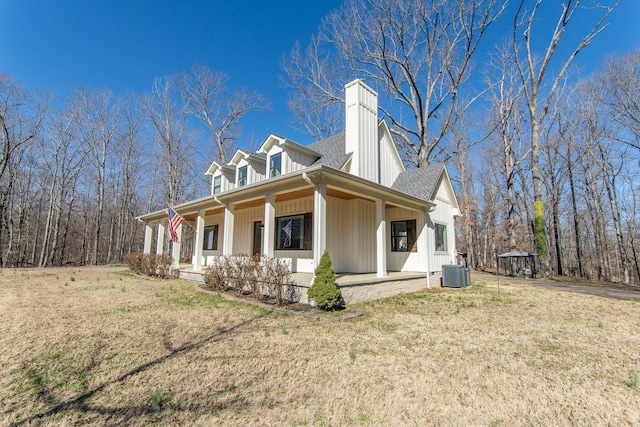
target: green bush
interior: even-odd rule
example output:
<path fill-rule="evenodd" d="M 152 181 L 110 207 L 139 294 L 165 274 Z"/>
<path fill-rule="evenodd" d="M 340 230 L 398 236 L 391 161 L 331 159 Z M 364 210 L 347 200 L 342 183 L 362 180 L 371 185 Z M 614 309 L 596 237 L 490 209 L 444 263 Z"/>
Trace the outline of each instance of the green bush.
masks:
<path fill-rule="evenodd" d="M 342 297 L 340 289 L 335 284 L 336 277 L 329 254 L 326 250 L 322 256 L 319 264 L 315 271 L 315 276 L 314 281 L 308 292 L 309 299 L 313 299 L 319 308 L 326 310 L 332 310 L 342 306 Z"/>

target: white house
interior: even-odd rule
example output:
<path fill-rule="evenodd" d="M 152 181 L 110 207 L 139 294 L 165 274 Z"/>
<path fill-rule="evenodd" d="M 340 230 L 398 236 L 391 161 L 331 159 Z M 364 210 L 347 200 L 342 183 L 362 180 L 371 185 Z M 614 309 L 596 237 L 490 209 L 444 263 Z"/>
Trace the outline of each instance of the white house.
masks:
<path fill-rule="evenodd" d="M 254 154 L 240 149 L 227 164 L 213 162 L 206 172 L 212 179 L 211 195 L 175 206 L 176 211 L 196 228 L 196 240 L 190 270 L 198 272 L 217 255 L 245 254 L 284 258 L 290 261 L 291 269 L 302 286 L 306 286 L 323 252 L 328 250 L 339 278 L 337 283 L 344 288 L 373 283 L 379 288 L 368 296 L 357 290 L 360 296 L 344 297 L 349 302 L 405 291 L 437 283 L 443 264 L 455 263 L 454 216 L 458 214 L 458 205 L 445 165 L 438 165 L 406 171 L 384 120 L 378 120 L 378 95 L 360 79 L 345 86 L 346 112 L 345 132 L 304 146 L 276 135 L 271 134 Z M 144 214 L 137 219 L 146 223 L 144 253 L 150 253 L 154 229 L 157 225 L 156 252 L 162 252 L 167 216 L 165 210 Z M 172 251 L 176 267 L 180 258 L 180 245 L 174 243 Z"/>

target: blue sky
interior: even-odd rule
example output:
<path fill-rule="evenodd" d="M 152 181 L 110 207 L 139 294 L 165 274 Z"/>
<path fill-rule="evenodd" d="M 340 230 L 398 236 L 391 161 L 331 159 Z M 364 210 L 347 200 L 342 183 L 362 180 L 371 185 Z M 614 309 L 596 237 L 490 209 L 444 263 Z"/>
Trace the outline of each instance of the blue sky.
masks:
<path fill-rule="evenodd" d="M 0 0 L 0 72 L 11 74 L 28 88 L 48 89 L 63 96 L 69 88 L 86 86 L 93 89 L 108 88 L 119 94 L 127 90 L 141 93 L 150 90 L 153 78 L 188 69 L 194 62 L 228 74 L 231 88 L 246 87 L 261 93 L 271 101 L 273 108 L 270 113 L 252 113 L 244 123 L 243 135 L 260 143 L 272 132 L 303 143 L 310 142 L 309 138 L 291 129 L 286 94 L 279 81 L 281 56 L 289 52 L 297 40 L 305 47 L 324 15 L 341 5 L 339 0 L 308 1 L 278 0 L 269 2 L 244 0 L 224 1 L 113 0 L 107 1 L 73 0 Z M 640 0 L 626 0 L 612 16 L 611 25 L 578 60 L 585 72 L 592 71 L 608 53 L 629 51 L 640 46 Z M 495 43 L 509 31 L 510 19 L 503 18 L 493 31 L 487 45 Z"/>

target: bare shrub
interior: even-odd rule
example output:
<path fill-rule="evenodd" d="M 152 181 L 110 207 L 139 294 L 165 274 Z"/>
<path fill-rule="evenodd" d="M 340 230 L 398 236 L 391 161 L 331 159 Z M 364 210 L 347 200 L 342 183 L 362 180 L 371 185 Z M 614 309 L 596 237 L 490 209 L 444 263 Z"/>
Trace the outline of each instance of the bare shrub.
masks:
<path fill-rule="evenodd" d="M 124 256 L 124 262 L 128 265 L 129 269 L 139 274 L 143 274 L 142 271 L 143 259 L 144 255 L 141 253 L 129 253 Z"/>
<path fill-rule="evenodd" d="M 209 266 L 207 268 L 203 278 L 206 286 L 210 288 L 215 290 L 222 291 L 226 290 L 227 285 L 227 281 L 225 275 L 225 258 L 219 257 L 221 258 L 214 258 L 213 263 Z"/>
<path fill-rule="evenodd" d="M 285 305 L 297 301 L 295 289 L 291 280 L 291 273 L 287 262 L 278 258 L 263 258 L 259 264 L 258 275 L 261 286 L 261 299 L 274 298 L 276 305 Z"/>
<path fill-rule="evenodd" d="M 171 269 L 172 259 L 171 255 L 167 254 L 163 254 L 155 256 L 155 262 L 156 266 L 155 275 L 160 278 L 166 278 L 173 277 L 178 271 L 173 272 Z"/>
<path fill-rule="evenodd" d="M 161 255 L 137 253 L 131 253 L 124 256 L 127 264 L 131 270 L 139 274 L 153 277 L 168 278 L 173 276 L 171 269 L 172 259 L 170 255 L 166 254 Z"/>
<path fill-rule="evenodd" d="M 157 269 L 157 262 L 156 258 L 157 258 L 155 254 L 145 254 L 143 257 L 142 270 L 144 275 L 151 276 L 155 276 Z"/>
<path fill-rule="evenodd" d="M 250 257 L 246 255 L 223 256 L 215 260 L 213 265 L 208 268 L 204 276 L 205 286 L 221 291 L 230 290 L 238 296 L 245 296 L 250 295 L 255 298 L 263 301 L 272 300 L 278 305 L 284 305 L 299 301 L 299 294 L 291 279 L 291 273 L 287 262 L 278 258 Z"/>

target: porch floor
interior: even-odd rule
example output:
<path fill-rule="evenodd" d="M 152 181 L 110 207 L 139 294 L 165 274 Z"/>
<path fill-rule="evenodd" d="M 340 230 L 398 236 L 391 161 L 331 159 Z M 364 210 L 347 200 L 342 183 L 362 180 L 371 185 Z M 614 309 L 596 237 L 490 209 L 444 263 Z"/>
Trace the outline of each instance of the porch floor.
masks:
<path fill-rule="evenodd" d="M 350 286 L 370 284 L 381 283 L 390 281 L 407 280 L 413 279 L 426 278 L 426 274 L 417 272 L 388 272 L 387 277 L 381 278 L 377 277 L 375 273 L 336 273 L 336 283 L 339 285 L 346 285 Z M 292 273 L 292 279 L 297 283 L 303 285 L 310 285 L 313 278 L 313 273 Z"/>
<path fill-rule="evenodd" d="M 351 286 L 363 285 L 403 280 L 426 278 L 426 274 L 419 272 L 394 272 L 387 272 L 387 277 L 381 278 L 377 277 L 375 273 L 340 273 L 336 274 L 337 279 L 336 282 L 338 285 Z M 192 264 L 180 264 L 179 268 L 180 274 L 180 278 L 202 283 L 204 270 L 194 271 Z M 313 278 L 313 273 L 292 273 L 291 277 L 296 284 L 303 286 L 310 286 Z"/>

